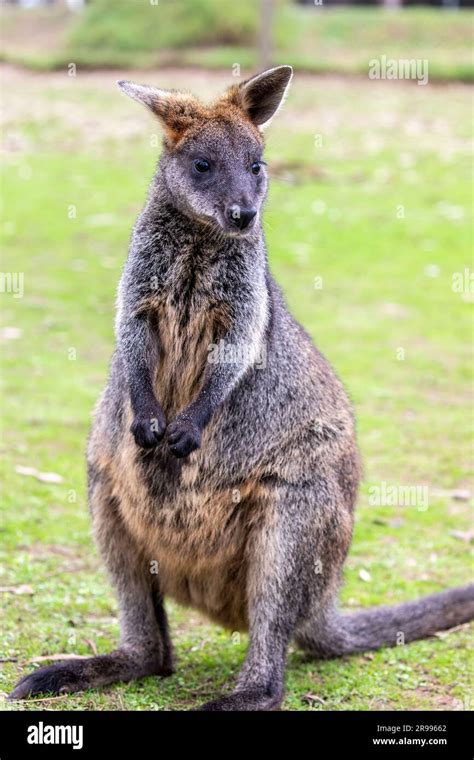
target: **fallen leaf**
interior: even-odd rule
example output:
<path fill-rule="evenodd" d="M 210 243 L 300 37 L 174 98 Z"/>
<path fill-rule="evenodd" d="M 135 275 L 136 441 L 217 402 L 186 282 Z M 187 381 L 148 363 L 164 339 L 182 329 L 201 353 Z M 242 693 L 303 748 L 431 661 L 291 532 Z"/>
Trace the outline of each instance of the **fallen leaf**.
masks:
<path fill-rule="evenodd" d="M 38 472 L 35 468 L 31 467 L 26 467 L 21 465 L 17 465 L 16 467 L 15 465 L 15 470 L 18 474 L 28 476 L 35 476 Z"/>
<path fill-rule="evenodd" d="M 43 702 L 47 702 L 48 703 L 52 701 L 62 700 L 66 699 L 70 699 L 70 694 L 66 692 L 64 694 L 56 695 L 57 696 L 44 697 L 40 698 L 35 695 L 35 696 L 29 699 L 22 699 L 22 704 L 26 703 L 31 702 L 35 704 Z"/>
<path fill-rule="evenodd" d="M 95 642 L 89 639 L 85 639 L 86 642 L 95 656 L 96 655 L 98 654 L 97 648 Z"/>
<path fill-rule="evenodd" d="M 469 629 L 469 623 L 464 623 L 447 630 L 435 632 L 434 636 L 438 638 L 443 639 L 449 636 L 453 633 L 460 631 Z"/>
<path fill-rule="evenodd" d="M 27 594 L 31 595 L 35 593 L 31 586 L 24 584 L 17 586 L 0 586 L 0 593 L 12 593 L 16 595 L 20 595 Z"/>
<path fill-rule="evenodd" d="M 317 695 L 311 693 L 307 693 L 301 697 L 301 701 L 305 703 L 310 704 L 318 703 L 323 705 L 325 704 L 324 700 Z"/>
<path fill-rule="evenodd" d="M 463 489 L 459 489 L 452 492 L 451 495 L 453 499 L 461 501 L 468 501 L 471 497 L 470 491 Z"/>
<path fill-rule="evenodd" d="M 15 327 L 4 327 L 0 332 L 0 337 L 5 340 L 14 340 L 19 339 L 22 335 L 22 329 Z"/>
<path fill-rule="evenodd" d="M 60 484 L 59 483 L 64 483 L 64 479 L 59 475 L 55 473 L 51 472 L 41 473 L 41 472 L 36 475 L 37 479 L 43 482 Z"/>
<path fill-rule="evenodd" d="M 459 540 L 463 541 L 467 543 L 472 543 L 474 539 L 474 531 L 463 531 L 453 530 L 448 534 Z"/>
<path fill-rule="evenodd" d="M 26 661 L 25 660 L 25 664 L 30 664 L 48 661 L 73 660 L 82 659 L 88 659 L 89 655 L 81 655 L 66 653 L 57 653 L 59 654 L 48 655 L 35 657 Z"/>
<path fill-rule="evenodd" d="M 15 465 L 15 470 L 18 474 L 26 476 L 31 476 L 42 482 L 57 484 L 65 482 L 61 475 L 51 472 L 39 472 L 36 468 L 19 465 Z"/>

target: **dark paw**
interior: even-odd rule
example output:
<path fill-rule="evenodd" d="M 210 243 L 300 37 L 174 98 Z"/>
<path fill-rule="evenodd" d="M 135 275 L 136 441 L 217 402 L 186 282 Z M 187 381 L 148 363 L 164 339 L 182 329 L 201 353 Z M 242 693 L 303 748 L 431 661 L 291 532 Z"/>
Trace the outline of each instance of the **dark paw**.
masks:
<path fill-rule="evenodd" d="M 166 427 L 166 422 L 162 410 L 158 410 L 154 413 L 142 414 L 136 416 L 131 427 L 131 431 L 134 437 L 136 443 L 139 447 L 147 449 L 154 448 L 162 439 L 164 435 Z"/>
<path fill-rule="evenodd" d="M 8 697 L 9 700 L 19 700 L 42 694 L 52 694 L 57 695 L 63 693 L 79 691 L 87 687 L 81 676 L 81 670 L 80 663 L 68 664 L 70 663 L 60 663 L 52 666 L 42 668 L 24 677 L 18 682 L 13 690 Z"/>
<path fill-rule="evenodd" d="M 168 676 L 172 674 L 173 668 L 171 652 L 165 653 L 164 657 L 154 650 L 149 653 L 142 650 L 124 650 L 119 649 L 109 654 L 62 662 L 37 670 L 21 679 L 8 697 L 9 700 L 18 700 L 43 694 L 55 695 L 65 693 L 83 691 L 87 689 L 102 687 L 116 682 L 133 680 L 152 675 Z"/>
<path fill-rule="evenodd" d="M 257 689 L 249 689 L 237 692 L 206 703 L 197 709 L 199 711 L 265 711 L 278 709 L 283 695 Z"/>
<path fill-rule="evenodd" d="M 170 450 L 176 457 L 180 458 L 187 457 L 193 451 L 200 447 L 201 439 L 201 431 L 197 425 L 190 420 L 181 420 L 177 419 L 168 426 L 167 431 L 168 442 Z"/>

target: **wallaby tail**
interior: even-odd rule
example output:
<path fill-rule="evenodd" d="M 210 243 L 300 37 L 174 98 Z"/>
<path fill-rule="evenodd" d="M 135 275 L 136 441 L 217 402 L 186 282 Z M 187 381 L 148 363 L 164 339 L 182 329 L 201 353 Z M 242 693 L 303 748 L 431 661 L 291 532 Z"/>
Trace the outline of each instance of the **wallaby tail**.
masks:
<path fill-rule="evenodd" d="M 340 614 L 335 612 L 325 620 L 312 625 L 307 623 L 302 631 L 296 637 L 297 644 L 317 658 L 330 658 L 352 653 L 378 649 L 429 637 L 440 631 L 455 627 L 474 619 L 474 584 L 423 597 L 415 601 L 393 606 L 376 607 L 353 614 Z"/>

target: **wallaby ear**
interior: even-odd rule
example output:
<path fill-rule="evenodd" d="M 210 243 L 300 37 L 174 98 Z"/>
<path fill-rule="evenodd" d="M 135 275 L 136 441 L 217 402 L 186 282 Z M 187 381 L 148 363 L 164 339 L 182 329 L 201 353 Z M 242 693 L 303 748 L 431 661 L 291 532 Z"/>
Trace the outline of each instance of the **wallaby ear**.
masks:
<path fill-rule="evenodd" d="M 170 145 L 175 145 L 187 129 L 191 127 L 201 115 L 202 107 L 197 100 L 188 94 L 170 90 L 165 90 L 146 85 L 142 85 L 127 81 L 120 81 L 116 83 L 124 93 L 133 99 L 146 105 L 159 119 L 164 128 L 167 141 Z"/>
<path fill-rule="evenodd" d="M 265 71 L 240 84 L 238 88 L 238 94 L 240 98 L 240 105 L 250 118 L 254 124 L 261 128 L 267 126 L 282 104 L 286 96 L 293 74 L 293 68 L 288 65 L 282 65 Z"/>
<path fill-rule="evenodd" d="M 150 86 L 137 84 L 130 81 L 122 80 L 117 82 L 117 86 L 127 95 L 131 98 L 146 105 L 155 113 L 161 98 L 166 96 L 166 91 Z"/>

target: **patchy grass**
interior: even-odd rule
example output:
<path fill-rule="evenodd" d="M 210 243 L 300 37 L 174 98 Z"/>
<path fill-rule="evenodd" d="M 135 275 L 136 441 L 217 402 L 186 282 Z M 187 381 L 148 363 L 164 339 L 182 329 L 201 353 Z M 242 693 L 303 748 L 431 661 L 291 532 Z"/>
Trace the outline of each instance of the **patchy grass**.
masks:
<path fill-rule="evenodd" d="M 80 68 L 155 68 L 166 66 L 185 66 L 232 69 L 237 63 L 243 68 L 256 69 L 259 64 L 257 48 L 259 21 L 258 3 L 248 0 L 188 0 L 132 3 L 127 0 L 97 0 L 87 5 L 84 14 L 69 14 L 62 6 L 32 10 L 12 8 L 2 10 L 2 47 L 4 60 L 38 69 L 65 69 L 72 61 Z M 428 60 L 430 80 L 473 80 L 471 35 L 472 13 L 468 8 L 456 12 L 434 8 L 405 8 L 399 13 L 378 7 L 327 7 L 301 6 L 290 0 L 279 0 L 275 5 L 273 21 L 273 59 L 275 63 L 287 63 L 310 72 L 367 75 L 370 61 L 379 57 Z"/>
<path fill-rule="evenodd" d="M 323 79 L 299 75 L 286 106 L 268 133 L 268 160 L 273 177 L 266 222 L 271 265 L 293 311 L 333 363 L 354 399 L 366 472 L 342 600 L 346 609 L 396 602 L 469 581 L 469 504 L 462 493 L 470 488 L 471 291 L 453 291 L 453 274 L 470 266 L 469 102 L 465 85 L 420 88 L 413 84 Z M 31 658 L 59 653 L 87 654 L 111 650 L 117 639 L 116 603 L 92 543 L 85 496 L 84 451 L 91 409 L 105 381 L 113 342 L 114 297 L 132 223 L 142 203 L 156 157 L 156 124 L 141 108 L 116 93 L 113 74 L 33 75 L 10 68 L 8 102 L 4 114 L 5 157 L 2 271 L 24 273 L 24 297 L 2 292 L 2 474 L 4 485 L 0 574 L 0 598 L 4 611 L 0 648 L 0 692 L 7 692 L 20 675 L 36 665 Z M 439 638 L 333 662 L 311 662 L 296 650 L 290 653 L 284 710 L 457 709 L 468 706 L 467 626 Z M 245 654 L 246 638 L 219 629 L 188 610 L 168 604 L 179 663 L 177 674 L 165 681 L 150 679 L 97 692 L 1 706 L 5 709 L 186 709 L 228 687 Z M 427 486 L 428 501 L 408 506 L 373 506 L 373 489 L 385 484 Z M 188 88 L 207 97 L 229 81 L 213 73 L 166 71 L 156 84 Z M 63 482 L 55 484 L 16 472 L 18 465 L 61 475 Z M 146 81 L 146 72 L 132 72 L 131 78 Z"/>

